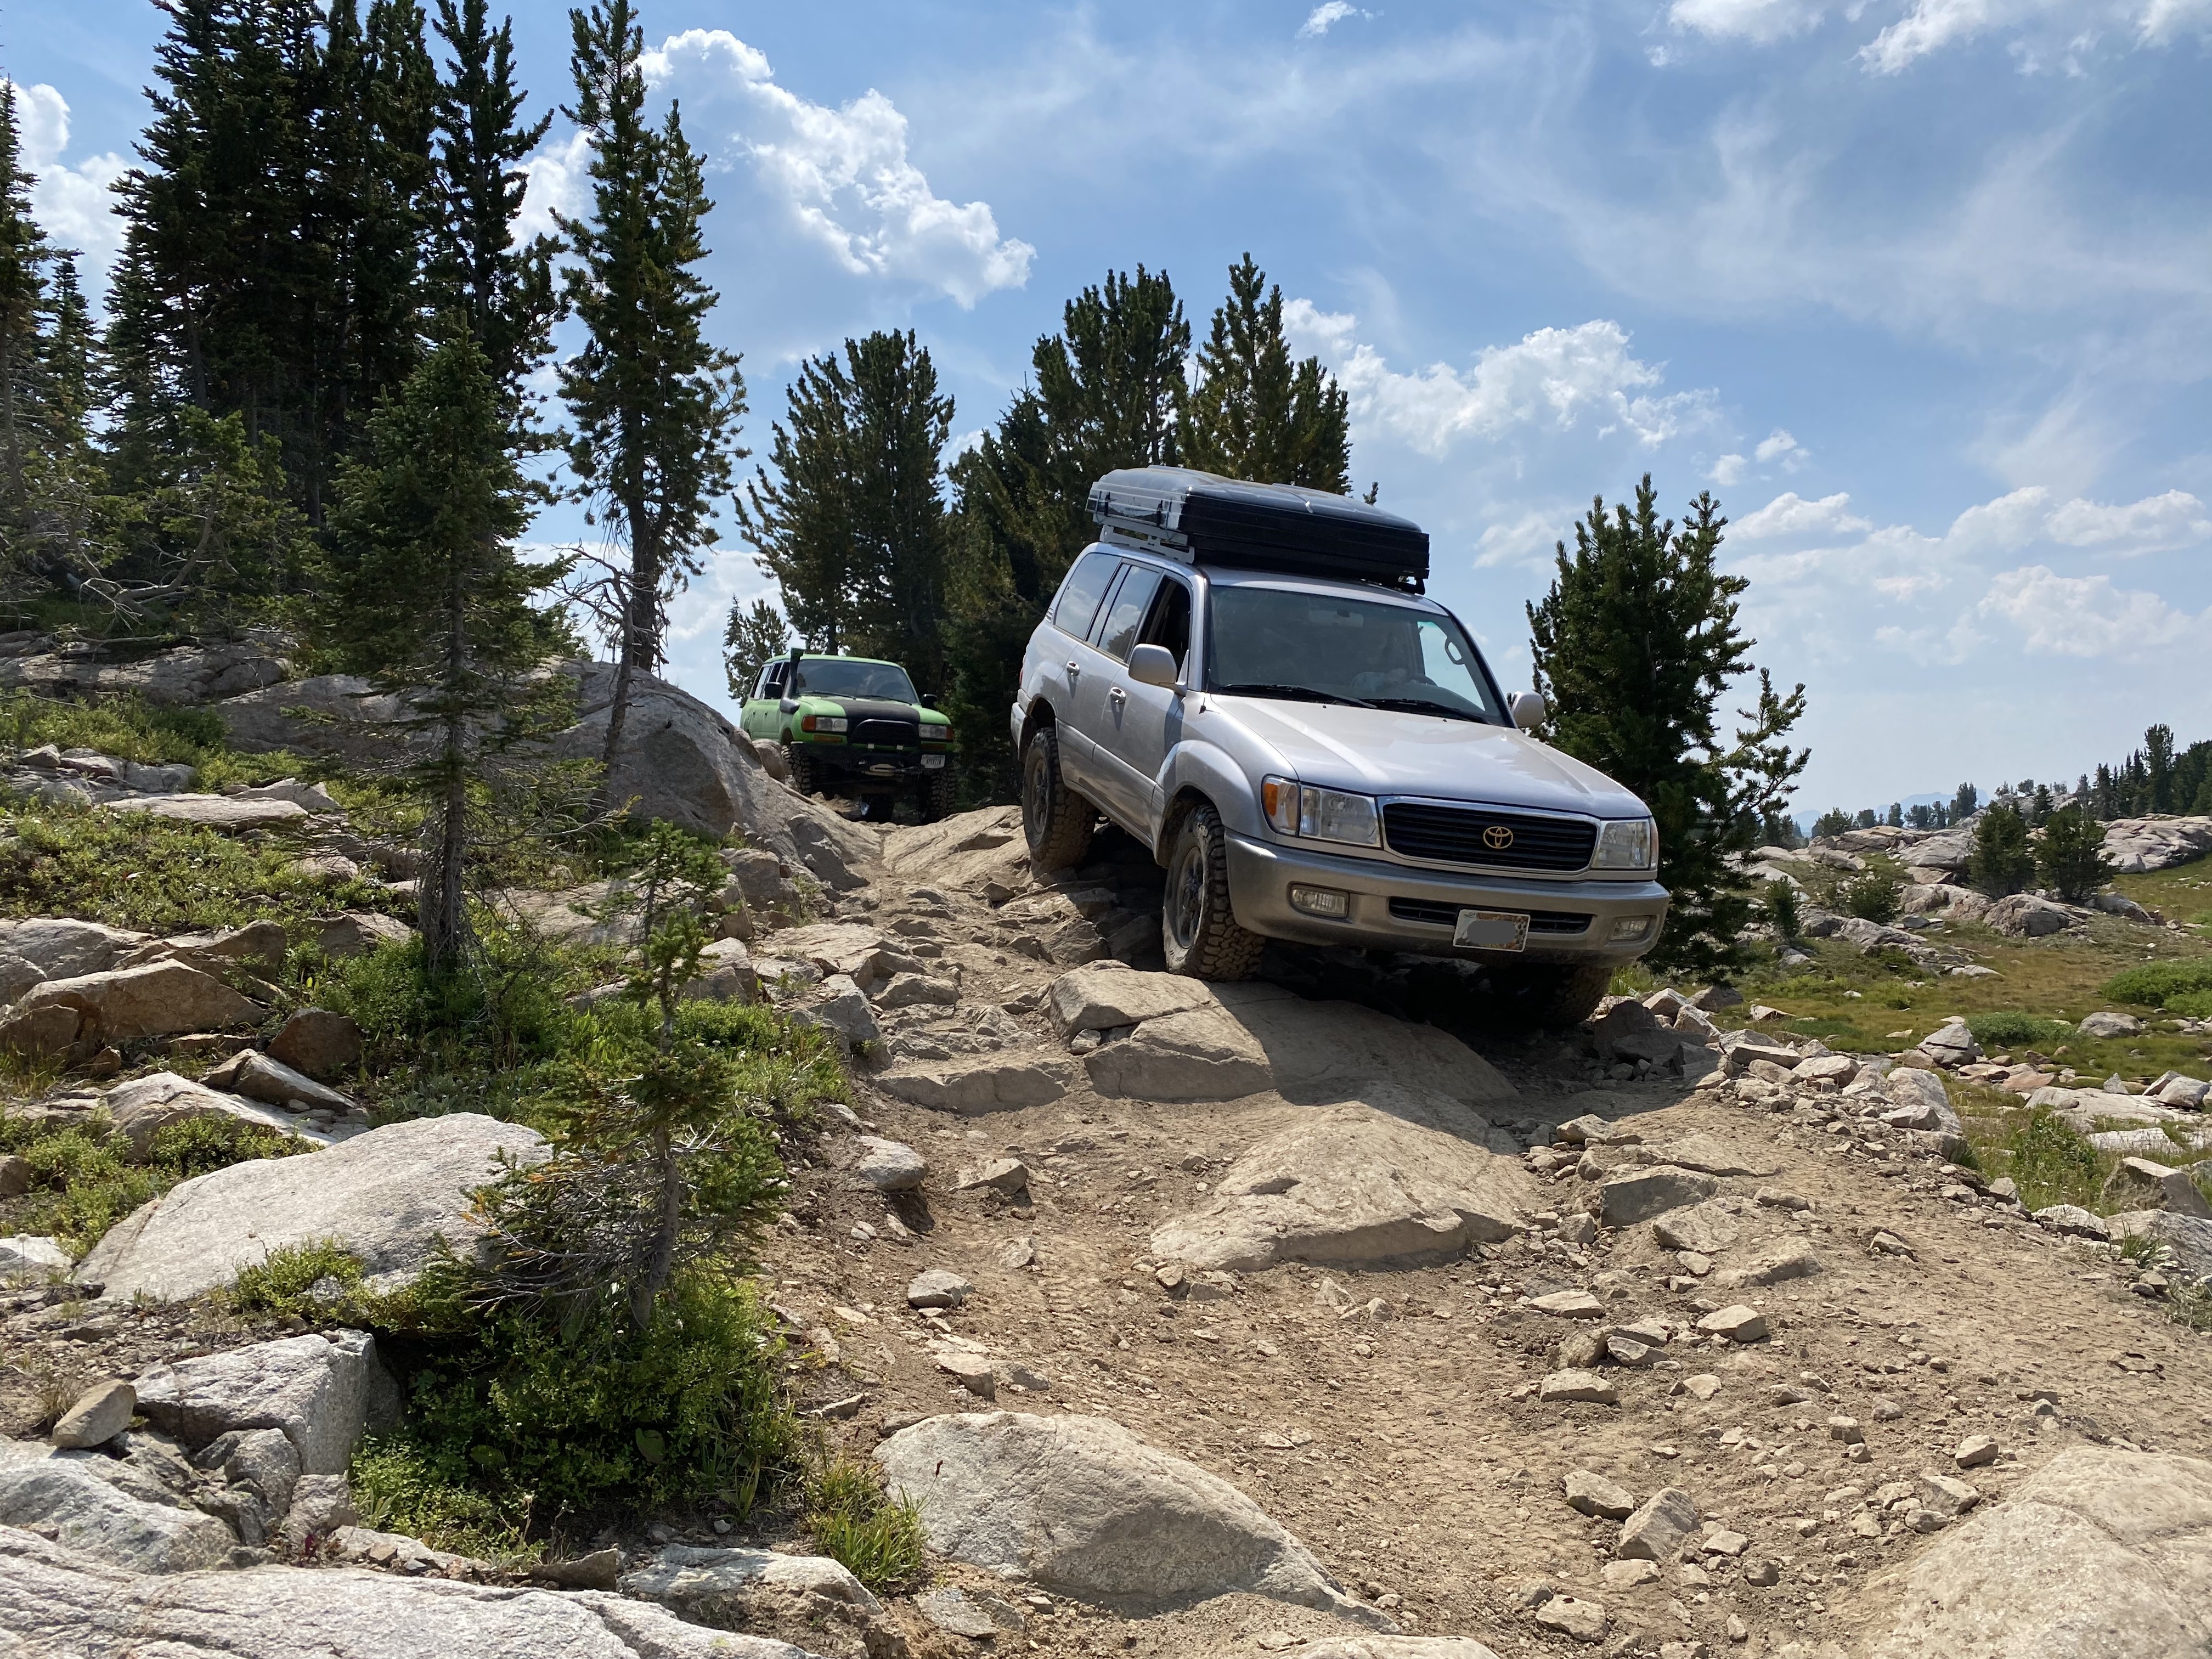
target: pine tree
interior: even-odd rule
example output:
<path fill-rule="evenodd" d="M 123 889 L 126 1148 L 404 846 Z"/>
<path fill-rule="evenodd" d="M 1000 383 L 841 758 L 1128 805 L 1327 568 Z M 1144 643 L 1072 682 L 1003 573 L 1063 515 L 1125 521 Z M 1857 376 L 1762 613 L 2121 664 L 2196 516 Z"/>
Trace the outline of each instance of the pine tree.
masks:
<path fill-rule="evenodd" d="M 1577 528 L 1575 553 L 1559 544 L 1555 581 L 1541 604 L 1528 606 L 1537 687 L 1549 697 L 1551 741 L 1628 787 L 1650 806 L 1657 823 L 1661 880 L 1674 897 L 1654 964 L 1701 972 L 1726 971 L 1742 959 L 1737 937 L 1750 918 L 1751 900 L 1735 859 L 1753 848 L 1760 815 L 1782 809 L 1809 754 L 1789 750 L 1785 736 L 1804 711 L 1803 687 L 1778 696 L 1762 669 L 1757 703 L 1729 740 L 1721 734 L 1717 714 L 1730 681 L 1750 671 L 1751 641 L 1737 629 L 1738 601 L 1748 583 L 1715 567 L 1725 521 L 1709 494 L 1695 499 L 1680 531 L 1656 514 L 1656 494 L 1648 474 L 1638 486 L 1634 510 L 1620 505 L 1608 516 L 1601 498 Z"/>
<path fill-rule="evenodd" d="M 1197 355 L 1197 383 L 1181 396 L 1178 438 L 1186 465 L 1233 477 L 1301 485 L 1344 495 L 1350 490 L 1348 397 L 1314 357 L 1293 364 L 1282 320 L 1283 301 L 1279 286 L 1271 288 L 1249 253 L 1230 272 L 1231 295 L 1214 313 L 1210 336 Z"/>
<path fill-rule="evenodd" d="M 942 686 L 945 567 L 950 529 L 939 487 L 939 460 L 953 415 L 952 401 L 938 394 L 933 363 L 912 334 L 879 331 L 846 344 L 842 362 L 834 354 L 804 364 L 789 392 L 787 422 L 774 427 L 774 479 L 762 468 L 747 488 L 738 515 L 766 572 L 777 577 L 791 620 L 816 647 L 900 660 L 925 690 Z"/>
<path fill-rule="evenodd" d="M 745 393 L 736 356 L 707 343 L 702 323 L 718 297 L 692 269 L 706 254 L 700 228 L 708 210 L 699 155 L 690 147 L 673 104 L 658 130 L 645 121 L 641 35 L 630 0 L 608 0 L 571 13 L 577 105 L 568 112 L 592 146 L 593 212 L 589 221 L 561 220 L 574 262 L 564 277 L 567 301 L 590 335 L 583 349 L 562 367 L 561 386 L 574 421 L 568 457 L 586 496 L 599 503 L 628 541 L 628 563 L 609 573 L 619 661 L 604 751 L 611 760 L 622 745 L 634 678 L 659 665 L 668 598 L 701 567 L 714 501 L 728 492 Z"/>
<path fill-rule="evenodd" d="M 2108 879 L 2113 868 L 2103 851 L 2104 828 L 2075 804 L 2051 811 L 2035 842 L 2034 867 L 2046 886 L 2070 902 L 2085 903 Z"/>
<path fill-rule="evenodd" d="M 1960 823 L 1974 814 L 1979 805 L 1978 792 L 1974 785 L 1970 782 L 1959 786 L 1950 806 L 1951 822 Z"/>
<path fill-rule="evenodd" d="M 2174 811 L 2174 735 L 2171 726 L 2161 723 L 2153 725 L 2145 732 L 2144 765 L 2148 810 L 2154 812 L 2169 812 Z"/>
<path fill-rule="evenodd" d="M 532 123 L 521 116 L 525 97 L 515 84 L 511 17 L 491 29 L 484 0 L 438 0 L 436 27 L 451 56 L 437 106 L 434 276 L 441 301 L 465 319 L 504 395 L 520 405 L 522 384 L 549 349 L 550 325 L 557 310 L 551 278 L 552 238 L 542 237 L 517 246 L 513 228 L 526 195 L 527 175 L 522 166 L 550 125 L 550 112 Z"/>
<path fill-rule="evenodd" d="M 2018 811 L 2008 805 L 1996 804 L 1985 810 L 1977 822 L 1974 845 L 1969 860 L 1968 874 L 1971 884 L 1993 899 L 2021 891 L 2035 874 L 2035 858 L 2030 848 L 2026 824 Z"/>
<path fill-rule="evenodd" d="M 783 616 L 765 599 L 757 599 L 748 609 L 742 601 L 734 601 L 729 612 L 724 637 L 724 660 L 727 686 L 732 698 L 741 702 L 750 699 L 763 668 L 787 652 L 790 631 Z"/>
<path fill-rule="evenodd" d="M 1086 506 L 1091 483 L 1109 470 L 1175 462 L 1179 458 L 1176 416 L 1192 333 L 1168 276 L 1139 267 L 1134 276 L 1112 271 L 1065 305 L 1061 331 L 1039 338 L 1031 354 L 1035 386 L 1018 393 L 998 426 L 948 469 L 957 501 L 948 581 L 950 684 L 946 705 L 963 736 L 963 783 L 981 799 L 1009 797 L 1015 786 L 1016 767 L 1002 713 L 1014 697 L 1023 647 L 1073 559 L 1097 535 Z"/>
<path fill-rule="evenodd" d="M 407 701 L 403 728 L 419 734 L 428 750 L 408 775 L 426 812 L 420 914 L 427 969 L 434 977 L 459 964 L 468 949 L 467 892 L 472 817 L 490 783 L 499 743 L 511 734 L 524 677 L 539 663 L 543 636 L 529 598 L 557 573 L 518 561 L 512 543 L 527 522 L 532 496 L 514 458 L 505 398 L 483 354 L 466 331 L 457 327 L 371 419 L 364 453 L 341 470 L 332 531 L 345 555 L 344 575 L 326 616 L 325 634 L 346 665 Z"/>
<path fill-rule="evenodd" d="M 11 567 L 22 559 L 31 524 L 30 458 L 38 445 L 33 420 L 40 378 L 41 319 L 46 300 L 47 267 L 54 255 L 32 213 L 29 193 L 35 179 L 21 170 L 15 89 L 12 82 L 0 80 L 0 534 L 5 534 Z"/>

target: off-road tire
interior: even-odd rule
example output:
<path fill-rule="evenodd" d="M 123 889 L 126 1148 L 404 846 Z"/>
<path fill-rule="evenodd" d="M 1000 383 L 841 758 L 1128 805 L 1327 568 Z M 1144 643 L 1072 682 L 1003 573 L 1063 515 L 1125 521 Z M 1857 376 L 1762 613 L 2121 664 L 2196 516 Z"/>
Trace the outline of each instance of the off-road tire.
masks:
<path fill-rule="evenodd" d="M 820 793 L 821 781 L 815 759 L 796 744 L 787 742 L 781 745 L 790 786 L 801 795 L 812 796 Z"/>
<path fill-rule="evenodd" d="M 1257 969 L 1267 939 L 1242 927 L 1235 920 L 1229 892 L 1225 830 L 1213 808 L 1201 804 L 1188 812 L 1177 827 L 1167 865 L 1168 877 L 1162 909 L 1162 946 L 1168 969 L 1206 981 L 1224 981 L 1248 979 Z"/>
<path fill-rule="evenodd" d="M 1502 1025 L 1554 1030 L 1571 1028 L 1590 1018 L 1610 987 L 1614 964 L 1608 962 L 1576 965 L 1527 963 L 1491 968 L 1492 1018 Z"/>
<path fill-rule="evenodd" d="M 927 823 L 938 822 L 952 812 L 955 797 L 955 778 L 949 759 L 946 767 L 936 772 L 927 774 L 916 788 L 914 798 L 919 822 Z"/>
<path fill-rule="evenodd" d="M 1047 726 L 1032 733 L 1024 749 L 1023 761 L 1022 805 L 1024 828 L 1032 866 L 1039 872 L 1072 867 L 1081 863 L 1090 848 L 1097 813 L 1091 803 L 1066 785 L 1058 763 L 1056 729 Z"/>

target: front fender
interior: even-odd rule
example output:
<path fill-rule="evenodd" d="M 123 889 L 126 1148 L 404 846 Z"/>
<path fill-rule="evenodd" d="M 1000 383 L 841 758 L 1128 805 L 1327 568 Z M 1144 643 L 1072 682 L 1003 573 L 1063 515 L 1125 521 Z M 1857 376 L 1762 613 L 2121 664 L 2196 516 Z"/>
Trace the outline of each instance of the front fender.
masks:
<path fill-rule="evenodd" d="M 1155 851 L 1156 859 L 1166 858 L 1167 840 L 1180 816 L 1177 803 L 1193 796 L 1202 796 L 1212 805 L 1229 831 L 1258 838 L 1265 832 L 1256 783 L 1245 769 L 1218 744 L 1200 738 L 1180 744 L 1170 753 L 1162 783 L 1166 810 L 1163 812 Z"/>

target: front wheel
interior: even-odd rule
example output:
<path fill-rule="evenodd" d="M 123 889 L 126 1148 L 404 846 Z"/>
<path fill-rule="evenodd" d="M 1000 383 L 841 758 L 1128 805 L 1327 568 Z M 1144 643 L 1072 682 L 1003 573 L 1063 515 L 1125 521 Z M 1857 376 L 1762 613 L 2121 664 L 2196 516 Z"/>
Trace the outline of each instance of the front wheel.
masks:
<path fill-rule="evenodd" d="M 1249 978 L 1257 968 L 1266 939 L 1243 928 L 1235 919 L 1229 896 L 1225 828 L 1211 805 L 1194 807 L 1178 825 L 1168 862 L 1168 878 L 1163 901 L 1162 935 L 1164 962 L 1170 971 L 1208 981 L 1236 981 Z"/>
<path fill-rule="evenodd" d="M 926 775 L 915 791 L 915 801 L 920 823 L 927 823 L 937 822 L 951 814 L 955 795 L 955 781 L 950 761 L 943 769 Z"/>
<path fill-rule="evenodd" d="M 1494 1015 L 1504 1024 L 1555 1030 L 1574 1027 L 1590 1018 L 1610 988 L 1614 965 L 1603 962 L 1578 965 L 1530 963 L 1493 967 L 1489 972 Z"/>
<path fill-rule="evenodd" d="M 790 787 L 802 795 L 811 796 L 818 793 L 820 789 L 819 769 L 813 757 L 798 744 L 787 743 L 781 745 Z"/>
<path fill-rule="evenodd" d="M 1072 867 L 1080 863 L 1090 848 L 1096 814 L 1091 803 L 1067 786 L 1059 766 L 1056 729 L 1047 726 L 1032 733 L 1024 751 L 1022 806 L 1024 832 L 1032 866 L 1039 872 Z"/>

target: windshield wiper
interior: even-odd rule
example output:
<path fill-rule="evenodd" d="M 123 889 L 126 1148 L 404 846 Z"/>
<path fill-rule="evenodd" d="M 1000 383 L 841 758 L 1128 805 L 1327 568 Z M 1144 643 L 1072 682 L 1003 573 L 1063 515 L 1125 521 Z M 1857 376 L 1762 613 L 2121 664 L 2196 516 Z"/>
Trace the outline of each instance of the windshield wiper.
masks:
<path fill-rule="evenodd" d="M 1468 720 L 1476 723 L 1489 723 L 1480 715 L 1454 706 L 1431 700 L 1419 698 L 1390 697 L 1376 699 L 1373 706 L 1382 708 L 1431 713 L 1446 717 Z"/>
<path fill-rule="evenodd" d="M 1374 708 L 1379 706 L 1358 698 L 1300 685 L 1249 683 L 1238 683 L 1212 688 L 1216 694 L 1271 697 L 1342 704 L 1363 708 Z"/>

